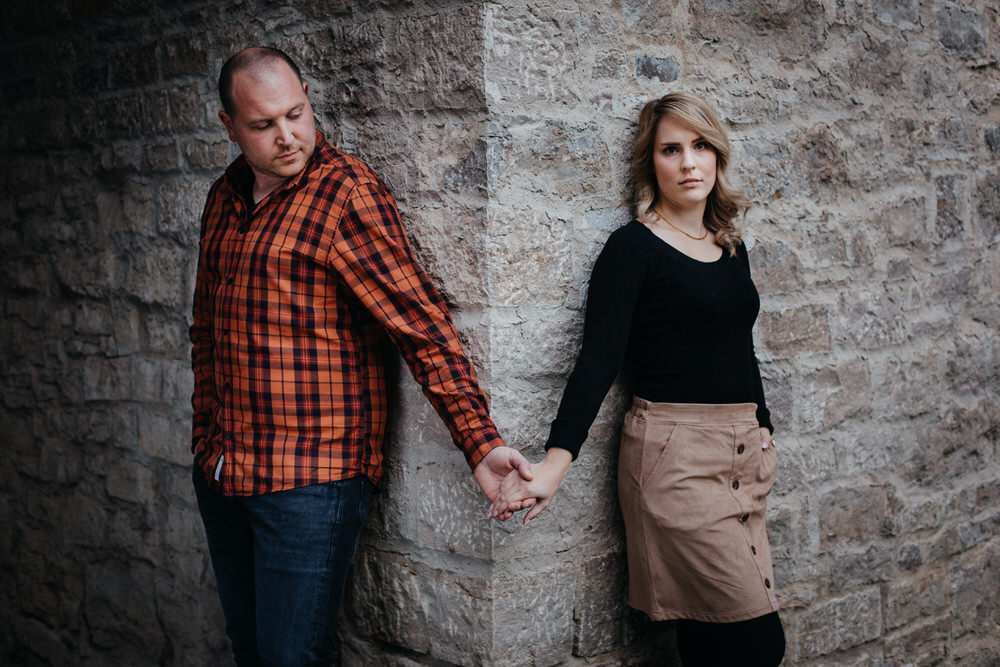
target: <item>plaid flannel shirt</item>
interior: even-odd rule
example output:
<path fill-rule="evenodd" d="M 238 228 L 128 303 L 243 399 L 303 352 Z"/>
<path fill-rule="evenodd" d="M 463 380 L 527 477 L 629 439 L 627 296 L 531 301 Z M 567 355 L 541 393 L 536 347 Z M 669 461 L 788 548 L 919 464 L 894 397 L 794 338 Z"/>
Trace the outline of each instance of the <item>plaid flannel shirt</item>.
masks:
<path fill-rule="evenodd" d="M 252 204 L 253 173 L 241 155 L 211 187 L 201 222 L 201 240 L 191 331 L 194 378 L 192 451 L 202 472 L 225 495 L 254 495 L 364 475 L 376 484 L 380 482 L 389 415 L 387 356 L 395 346 L 473 468 L 494 447 L 502 445 L 474 371 L 462 349 L 445 304 L 413 256 L 391 195 L 368 166 L 328 144 L 318 132 L 315 152 L 306 168 L 256 205 Z"/>

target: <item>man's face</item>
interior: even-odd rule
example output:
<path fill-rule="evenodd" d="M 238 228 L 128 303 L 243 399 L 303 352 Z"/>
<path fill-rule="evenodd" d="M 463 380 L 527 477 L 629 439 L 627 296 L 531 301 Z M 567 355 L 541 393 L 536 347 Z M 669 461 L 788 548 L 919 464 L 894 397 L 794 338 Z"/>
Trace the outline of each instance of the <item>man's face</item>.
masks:
<path fill-rule="evenodd" d="M 255 174 L 259 185 L 276 184 L 300 173 L 313 153 L 315 146 L 315 125 L 310 103 L 307 97 L 308 85 L 300 82 L 292 70 L 284 62 L 276 61 L 256 70 L 242 70 L 235 73 L 232 83 L 232 99 L 233 115 L 220 111 L 218 115 L 227 128 L 230 139 L 238 144 Z"/>

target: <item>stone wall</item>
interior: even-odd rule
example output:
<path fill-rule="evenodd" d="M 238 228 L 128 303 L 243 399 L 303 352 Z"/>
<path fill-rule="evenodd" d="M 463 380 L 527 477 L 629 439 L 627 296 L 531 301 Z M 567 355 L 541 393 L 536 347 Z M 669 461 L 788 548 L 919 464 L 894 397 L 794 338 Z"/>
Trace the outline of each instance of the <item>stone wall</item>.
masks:
<path fill-rule="evenodd" d="M 224 664 L 228 650 L 190 484 L 188 327 L 200 208 L 208 186 L 234 154 L 218 122 L 214 80 L 224 58 L 245 44 L 274 42 L 302 63 L 320 125 L 332 140 L 368 161 L 394 188 L 416 251 L 445 294 L 493 402 L 494 418 L 512 444 L 537 459 L 579 344 L 589 269 L 608 232 L 629 219 L 627 157 L 640 103 L 672 89 L 691 89 L 715 101 L 735 142 L 735 176 L 756 202 L 745 227 L 762 304 L 757 345 L 782 462 L 768 517 L 792 665 L 991 665 L 1000 657 L 1000 467 L 997 450 L 1000 290 L 1000 13 L 994 3 L 903 0 L 462 2 L 456 0 L 335 2 L 77 0 L 49 4 L 16 0 L 3 5 L 0 239 L 3 279 L 0 295 L 0 432 L 11 462 L 0 475 L 0 660 L 9 664 Z M 483 521 L 486 508 L 449 436 L 403 371 L 386 486 L 366 530 L 341 623 L 345 664 L 596 665 L 672 661 L 671 627 L 648 624 L 625 606 L 622 534 L 614 492 L 615 442 L 628 382 L 614 389 L 552 508 L 529 527 Z"/>

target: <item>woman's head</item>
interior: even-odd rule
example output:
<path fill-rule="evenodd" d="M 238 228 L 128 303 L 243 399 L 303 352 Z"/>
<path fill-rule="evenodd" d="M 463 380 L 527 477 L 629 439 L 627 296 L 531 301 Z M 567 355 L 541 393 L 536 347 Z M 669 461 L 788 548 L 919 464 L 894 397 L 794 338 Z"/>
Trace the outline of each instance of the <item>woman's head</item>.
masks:
<path fill-rule="evenodd" d="M 675 92 L 647 102 L 641 111 L 637 137 L 634 148 L 632 165 L 635 188 L 635 215 L 641 219 L 656 205 L 660 196 L 653 161 L 657 131 L 661 120 L 668 118 L 697 134 L 709 145 L 716 155 L 716 177 L 715 186 L 708 196 L 704 216 L 704 223 L 707 229 L 715 234 L 718 243 L 733 253 L 741 237 L 732 220 L 749 207 L 749 202 L 742 190 L 729 183 L 728 170 L 730 155 L 730 145 L 723 126 L 714 112 L 705 101 L 693 94 L 685 92 Z"/>

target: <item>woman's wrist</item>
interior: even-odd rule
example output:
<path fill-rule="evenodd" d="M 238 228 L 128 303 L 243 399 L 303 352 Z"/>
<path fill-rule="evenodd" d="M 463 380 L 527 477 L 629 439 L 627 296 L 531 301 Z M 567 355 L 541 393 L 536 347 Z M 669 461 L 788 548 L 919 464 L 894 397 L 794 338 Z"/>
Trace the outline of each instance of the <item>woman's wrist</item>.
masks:
<path fill-rule="evenodd" d="M 557 446 L 553 446 L 548 449 L 542 463 L 558 469 L 564 473 L 568 470 L 573 459 L 572 453 L 568 450 Z"/>

